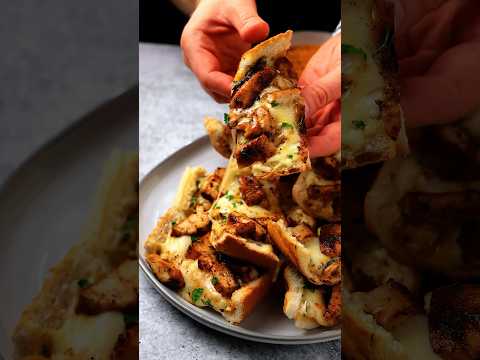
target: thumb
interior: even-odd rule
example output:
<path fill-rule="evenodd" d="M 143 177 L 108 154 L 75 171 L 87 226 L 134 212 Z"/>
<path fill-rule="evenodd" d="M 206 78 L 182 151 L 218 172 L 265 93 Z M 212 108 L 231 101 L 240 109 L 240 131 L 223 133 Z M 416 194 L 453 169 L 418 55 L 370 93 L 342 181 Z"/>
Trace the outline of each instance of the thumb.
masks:
<path fill-rule="evenodd" d="M 234 0 L 230 2 L 230 6 L 228 12 L 228 18 L 239 34 L 243 41 L 250 43 L 255 43 L 265 39 L 268 35 L 269 31 L 269 25 L 262 19 L 258 16 L 255 0 Z"/>

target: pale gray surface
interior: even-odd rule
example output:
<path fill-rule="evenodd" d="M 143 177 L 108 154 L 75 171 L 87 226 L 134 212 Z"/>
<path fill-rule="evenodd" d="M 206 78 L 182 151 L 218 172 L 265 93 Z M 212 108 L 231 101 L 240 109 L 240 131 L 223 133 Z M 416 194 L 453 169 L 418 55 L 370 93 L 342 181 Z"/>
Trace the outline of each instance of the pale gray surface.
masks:
<path fill-rule="evenodd" d="M 183 64 L 179 48 L 174 46 L 141 44 L 139 49 L 140 59 L 140 175 L 143 176 L 166 157 L 195 139 L 204 134 L 202 119 L 205 115 L 221 117 L 227 109 L 226 105 L 218 105 L 205 94 L 191 73 Z M 140 358 L 149 360 L 158 359 L 268 359 L 340 359 L 340 341 L 322 344 L 291 346 L 260 344 L 234 338 L 215 331 L 198 324 L 171 306 L 150 286 L 145 277 L 140 275 Z"/>
<path fill-rule="evenodd" d="M 2 46 L 0 64 L 0 184 L 27 157 L 47 141 L 94 107 L 136 85 L 138 74 L 137 52 L 138 40 L 138 2 L 123 0 L 68 2 L 61 0 L 51 0 L 37 1 L 19 0 L 2 2 L 0 14 L 0 42 Z"/>

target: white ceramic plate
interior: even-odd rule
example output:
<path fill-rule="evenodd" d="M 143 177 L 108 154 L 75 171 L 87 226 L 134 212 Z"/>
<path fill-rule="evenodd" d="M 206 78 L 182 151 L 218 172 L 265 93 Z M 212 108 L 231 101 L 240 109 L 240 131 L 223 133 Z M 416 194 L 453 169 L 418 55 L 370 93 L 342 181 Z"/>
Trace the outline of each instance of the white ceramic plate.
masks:
<path fill-rule="evenodd" d="M 0 189 L 0 228 L 2 232 L 0 239 L 0 289 L 2 308 L 0 312 L 0 354 L 7 359 L 12 359 L 11 335 L 22 311 L 38 292 L 50 267 L 57 263 L 73 245 L 79 241 L 90 219 L 96 202 L 96 197 L 105 166 L 114 149 L 135 150 L 138 146 L 138 89 L 134 89 L 109 102 L 80 120 L 37 152 L 14 173 Z"/>
<path fill-rule="evenodd" d="M 341 329 L 316 329 L 307 331 L 296 328 L 291 321 L 282 313 L 282 294 L 272 294 L 264 303 L 260 304 L 250 316 L 238 326 L 232 325 L 223 319 L 221 315 L 210 310 L 199 308 L 189 303 L 159 282 L 151 271 L 143 256 L 143 246 L 140 245 L 140 266 L 156 290 L 169 302 L 178 309 L 197 321 L 216 330 L 241 338 L 260 342 L 284 344 L 306 344 L 323 342 L 339 338 Z M 171 206 L 183 172 L 187 166 L 202 166 L 211 171 L 220 166 L 225 166 L 227 161 L 217 154 L 210 144 L 206 135 L 191 144 L 178 151 L 161 163 L 143 178 L 140 184 L 139 233 L 142 244 L 154 226 L 158 218 Z"/>

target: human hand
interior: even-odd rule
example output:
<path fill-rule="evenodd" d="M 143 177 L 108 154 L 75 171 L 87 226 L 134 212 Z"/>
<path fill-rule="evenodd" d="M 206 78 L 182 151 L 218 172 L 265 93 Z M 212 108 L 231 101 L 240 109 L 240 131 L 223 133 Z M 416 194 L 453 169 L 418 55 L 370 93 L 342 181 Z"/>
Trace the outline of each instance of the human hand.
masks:
<path fill-rule="evenodd" d="M 267 37 L 269 30 L 269 25 L 258 16 L 256 7 L 255 0 L 202 0 L 192 15 L 182 33 L 181 42 L 185 64 L 192 70 L 205 90 L 218 102 L 229 102 L 232 80 L 242 54 L 250 48 L 252 44 L 263 40 Z"/>
<path fill-rule="evenodd" d="M 476 0 L 426 0 L 422 1 L 402 0 L 397 2 L 395 10 L 395 42 L 401 82 L 401 102 L 407 125 L 411 127 L 452 122 L 457 120 L 480 106 L 480 98 L 478 87 L 480 80 L 480 3 Z"/>
<path fill-rule="evenodd" d="M 311 58 L 300 77 L 299 82 L 299 86 L 305 99 L 305 106 L 307 132 L 310 156 L 313 158 L 321 156 L 327 156 L 335 153 L 340 150 L 341 144 L 341 111 L 340 107 L 341 89 L 341 34 L 337 34 L 324 43 Z"/>

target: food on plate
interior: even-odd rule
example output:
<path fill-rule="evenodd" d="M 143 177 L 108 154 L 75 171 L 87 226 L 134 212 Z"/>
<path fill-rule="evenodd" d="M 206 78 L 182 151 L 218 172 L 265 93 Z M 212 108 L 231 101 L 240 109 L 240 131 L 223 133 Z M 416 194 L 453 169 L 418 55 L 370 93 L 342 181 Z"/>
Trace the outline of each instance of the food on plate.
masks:
<path fill-rule="evenodd" d="M 280 262 L 269 240 L 266 227 L 268 220 L 277 220 L 282 216 L 276 195 L 276 183 L 257 179 L 246 169 L 239 169 L 233 157 L 229 163 L 217 198 L 210 211 L 210 216 L 212 220 L 212 232 L 211 241 L 215 249 L 227 255 L 252 262 L 261 267 L 278 270 Z"/>
<path fill-rule="evenodd" d="M 283 310 L 287 317 L 295 321 L 295 326 L 304 329 L 312 329 L 320 326 L 325 327 L 331 327 L 340 323 L 342 312 L 341 284 L 338 284 L 330 288 L 318 286 L 310 283 L 304 278 L 291 266 L 287 266 L 284 271 L 284 277 L 286 282 L 287 290 L 284 301 Z"/>
<path fill-rule="evenodd" d="M 215 118 L 208 116 L 204 118 L 204 126 L 206 130 L 210 140 L 212 146 L 219 154 L 228 159 L 232 153 L 232 146 L 233 148 L 231 129 L 223 122 Z"/>
<path fill-rule="evenodd" d="M 341 236 L 339 196 L 340 190 L 340 154 L 315 160 L 312 171 L 305 138 L 304 105 L 292 65 L 285 56 L 290 46 L 292 32 L 288 31 L 267 40 L 243 54 L 234 80 L 229 114 L 225 114 L 224 122 L 211 117 L 204 118 L 204 125 L 213 148 L 229 161 L 226 169 L 219 168 L 210 174 L 202 167 L 187 168 L 183 176 L 173 206 L 162 215 L 144 243 L 145 258 L 152 272 L 161 283 L 174 290 L 187 301 L 199 307 L 207 307 L 219 312 L 231 323 L 237 324 L 244 320 L 265 296 L 277 294 L 271 287 L 278 281 L 285 279 L 287 287 L 284 300 L 284 313 L 298 328 L 307 329 L 332 327 L 339 324 L 341 315 Z M 307 56 L 303 56 L 301 66 L 305 66 Z M 278 276 L 281 269 L 285 269 L 282 276 Z"/>
<path fill-rule="evenodd" d="M 311 283 L 318 285 L 326 284 L 331 285 L 335 285 L 341 281 L 341 225 L 337 223 L 323 225 L 313 229 L 305 223 L 300 223 L 295 226 L 289 227 L 282 219 L 276 222 L 270 221 L 268 225 L 268 229 L 272 239 L 284 256 L 286 256 L 302 275 L 306 277 Z"/>
<path fill-rule="evenodd" d="M 99 200 L 98 212 L 95 217 L 96 221 L 84 239 L 70 250 L 60 262 L 51 269 L 40 291 L 23 312 L 14 332 L 13 338 L 15 350 L 14 358 L 19 359 L 71 359 L 108 359 L 125 354 L 138 354 L 138 259 L 137 254 L 138 234 L 138 159 L 136 155 L 128 153 L 119 153 L 114 155 L 109 162 Z"/>
<path fill-rule="evenodd" d="M 293 198 L 306 213 L 317 218 L 332 222 L 341 220 L 341 204 L 340 200 L 341 196 L 340 153 L 334 155 L 322 158 L 315 159 L 312 163 L 312 170 L 306 171 L 300 174 L 292 190 Z"/>
<path fill-rule="evenodd" d="M 244 261 L 224 255 L 216 250 L 211 243 L 210 221 L 205 210 L 212 206 L 212 200 L 208 200 L 212 191 L 217 193 L 224 171 L 220 168 L 210 175 L 201 167 L 187 168 L 183 176 L 174 205 L 158 221 L 155 228 L 145 242 L 146 259 L 157 278 L 168 287 L 177 291 L 185 300 L 199 307 L 208 307 L 221 313 L 224 318 L 233 323 L 239 323 L 245 319 L 267 292 L 272 282 L 273 273 Z M 205 197 L 205 189 L 210 189 L 209 195 Z"/>
<path fill-rule="evenodd" d="M 480 344 L 479 340 L 480 336 L 480 285 L 476 284 L 456 284 L 434 289 L 427 299 L 426 304 L 428 314 L 430 339 L 432 349 L 444 359 L 478 359 L 480 356 Z"/>
<path fill-rule="evenodd" d="M 264 41 L 246 52 L 242 57 L 234 79 L 229 113 L 226 120 L 234 136 L 234 147 L 233 154 L 240 168 L 250 167 L 253 175 L 259 178 L 267 179 L 305 171 L 310 167 L 310 163 L 305 135 L 306 131 L 304 120 L 304 103 L 300 90 L 297 86 L 297 78 L 289 61 L 285 56 L 291 42 L 292 32 L 288 31 Z"/>
<path fill-rule="evenodd" d="M 375 234 L 394 257 L 406 264 L 420 268 L 442 273 L 455 278 L 467 278 L 480 275 L 480 261 L 477 256 L 479 249 L 477 238 L 480 215 L 480 187 L 477 181 L 452 181 L 441 179 L 419 163 L 414 156 L 403 159 L 395 159 L 385 163 L 365 200 L 365 212 L 366 222 L 371 231 Z"/>
<path fill-rule="evenodd" d="M 376 1 L 372 0 L 360 1 L 342 0 L 342 163 L 345 168 L 352 168 L 393 158 L 407 151 L 407 144 L 399 100 L 396 59 L 394 51 L 393 32 L 393 6 L 389 6 L 385 0 Z"/>

